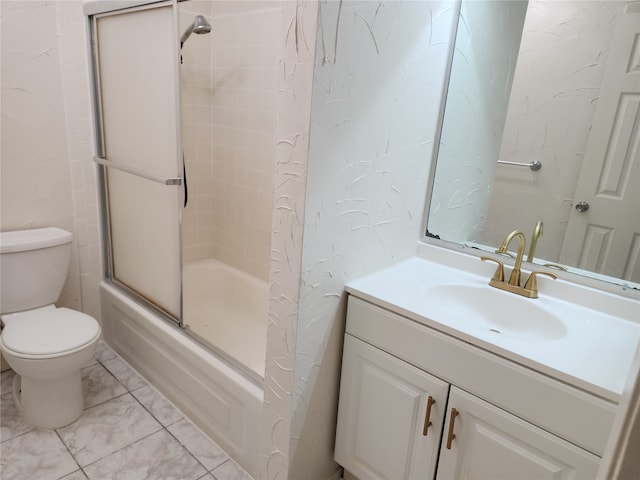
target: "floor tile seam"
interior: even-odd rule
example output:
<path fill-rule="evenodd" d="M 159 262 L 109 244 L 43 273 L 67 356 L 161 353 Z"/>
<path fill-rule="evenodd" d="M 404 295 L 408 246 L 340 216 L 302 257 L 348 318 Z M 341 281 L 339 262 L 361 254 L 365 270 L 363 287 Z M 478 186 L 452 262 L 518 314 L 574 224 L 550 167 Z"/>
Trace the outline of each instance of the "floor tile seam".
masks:
<path fill-rule="evenodd" d="M 205 438 L 213 443 L 217 446 L 214 442 L 197 427 L 193 423 L 181 410 L 176 407 L 169 401 L 158 391 L 154 389 L 155 393 L 164 399 L 167 400 L 174 410 L 178 411 L 183 417 L 170 423 L 166 424 L 162 422 L 137 398 L 133 392 L 130 392 L 133 398 L 166 430 L 169 435 L 177 441 L 179 445 L 187 451 L 204 469 L 208 475 L 213 469 L 217 468 L 226 462 L 231 458 L 227 452 L 221 449 L 220 449 L 224 454 L 226 458 L 220 463 L 210 469 L 206 467 L 190 449 L 176 436 L 169 430 L 169 427 L 173 426 L 182 421 L 188 422 L 198 430 Z M 151 385 L 148 385 L 152 388 L 155 388 Z"/>
<path fill-rule="evenodd" d="M 102 362 L 98 360 L 98 361 L 109 374 L 113 377 L 130 393 L 141 388 L 152 384 L 145 378 L 141 372 L 140 372 L 122 357 L 118 355 L 118 356 L 105 361 L 107 362 L 117 359 L 122 361 L 132 371 L 145 383 L 132 389 L 131 389 L 123 382 Z"/>
<path fill-rule="evenodd" d="M 156 434 L 164 429 L 160 424 L 160 428 L 122 447 L 99 458 L 94 460 L 86 465 L 80 467 L 83 471 L 88 478 L 88 476 L 84 470 L 84 469 L 96 463 L 114 455 Z"/>
<path fill-rule="evenodd" d="M 129 395 L 133 396 L 130 391 L 126 391 L 107 399 L 102 401 L 85 408 L 83 411 L 83 413 L 79 419 L 81 419 L 85 412 L 94 408 L 102 405 L 118 398 L 120 398 L 124 396 Z M 71 425 L 76 422 L 72 422 L 74 423 L 68 424 Z M 62 428 L 67 427 L 65 426 L 63 427 L 59 427 Z"/>
<path fill-rule="evenodd" d="M 214 475 L 214 470 L 215 470 L 221 467 L 225 464 L 232 461 L 233 459 L 230 457 L 228 457 L 225 461 L 208 471 L 208 472 L 214 479 L 218 480 L 218 477 L 215 473 Z"/>
<path fill-rule="evenodd" d="M 128 387 L 106 366 L 102 363 L 103 362 L 98 361 L 98 365 L 102 366 L 107 373 L 116 380 L 120 386 L 125 389 L 126 393 L 130 393 L 130 391 Z M 90 367 L 84 367 L 87 368 L 92 368 Z"/>
<path fill-rule="evenodd" d="M 58 429 L 54 430 L 54 431 L 56 435 L 63 445 L 64 447 L 67 451 L 80 470 L 84 472 L 82 469 L 82 467 L 71 451 L 69 447 L 63 439 L 58 430 Z M 68 474 L 72 473 L 74 472 L 68 472 L 70 473 Z"/>
<path fill-rule="evenodd" d="M 176 440 L 179 445 L 195 459 L 198 464 L 202 466 L 206 473 L 202 476 L 206 476 L 210 471 L 198 458 L 188 447 L 179 439 L 166 427 L 164 427 L 164 428 L 170 436 Z M 173 422 L 175 423 L 171 425 L 173 425 L 178 422 Z M 225 456 L 226 454 L 228 458 L 228 456 L 225 451 Z"/>
<path fill-rule="evenodd" d="M 98 361 L 99 364 L 124 388 L 129 392 L 130 392 L 129 388 L 102 362 Z M 107 360 L 108 361 L 114 360 L 116 358 Z M 133 369 L 133 367 L 132 367 L 127 363 L 128 366 Z M 134 370 L 137 374 L 137 370 L 134 369 Z"/>
<path fill-rule="evenodd" d="M 36 428 L 38 427 L 32 426 L 33 427 L 29 430 L 18 434 L 8 439 L 0 441 L 0 444 L 4 444 L 7 442 L 11 441 L 24 435 L 32 432 L 37 430 L 41 430 L 45 431 L 47 430 L 41 429 Z"/>
<path fill-rule="evenodd" d="M 86 473 L 80 468 L 81 469 L 75 470 L 55 480 L 65 480 L 68 476 L 77 472 L 81 472 L 83 474 L 85 479 L 88 479 L 88 477 Z M 35 478 L 34 480 L 36 480 Z"/>
<path fill-rule="evenodd" d="M 201 477 L 196 480 L 206 480 L 210 478 L 212 478 L 215 480 L 219 480 L 217 476 L 213 475 L 214 474 L 210 471 L 209 471 L 206 473 Z"/>
<path fill-rule="evenodd" d="M 183 417 L 170 423 L 165 425 L 162 421 L 153 414 L 150 409 L 145 406 L 140 399 L 138 399 L 134 393 L 137 389 L 138 390 L 145 387 L 139 387 L 133 391 L 129 392 L 134 399 L 141 405 L 143 409 L 157 421 L 162 427 L 166 429 L 166 428 L 175 424 L 185 418 L 184 413 L 171 404 L 172 408 L 179 412 Z M 162 398 L 166 400 L 166 398 L 156 391 Z"/>

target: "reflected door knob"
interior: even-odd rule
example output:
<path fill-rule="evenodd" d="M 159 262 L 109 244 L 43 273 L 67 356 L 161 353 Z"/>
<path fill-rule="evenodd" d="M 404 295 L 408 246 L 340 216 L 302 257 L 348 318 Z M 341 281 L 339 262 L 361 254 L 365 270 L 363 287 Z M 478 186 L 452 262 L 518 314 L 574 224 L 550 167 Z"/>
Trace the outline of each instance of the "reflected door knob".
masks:
<path fill-rule="evenodd" d="M 589 209 L 589 205 L 587 202 L 581 201 L 575 205 L 575 209 L 580 213 L 582 213 L 588 210 Z"/>

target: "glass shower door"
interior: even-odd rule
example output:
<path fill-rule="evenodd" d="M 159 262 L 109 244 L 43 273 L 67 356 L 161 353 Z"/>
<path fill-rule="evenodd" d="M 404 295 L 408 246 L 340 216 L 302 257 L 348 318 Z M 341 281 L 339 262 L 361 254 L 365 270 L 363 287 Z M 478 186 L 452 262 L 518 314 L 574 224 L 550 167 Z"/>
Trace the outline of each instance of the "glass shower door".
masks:
<path fill-rule="evenodd" d="M 181 266 L 181 216 L 184 193 L 182 189 L 182 157 L 180 139 L 179 55 L 177 29 L 177 4 L 173 1 L 92 16 L 94 67 L 94 82 L 98 96 L 96 116 L 101 128 L 96 161 L 104 167 L 103 181 L 108 230 L 109 258 L 107 276 L 116 283 L 146 300 L 180 324 L 182 317 Z"/>

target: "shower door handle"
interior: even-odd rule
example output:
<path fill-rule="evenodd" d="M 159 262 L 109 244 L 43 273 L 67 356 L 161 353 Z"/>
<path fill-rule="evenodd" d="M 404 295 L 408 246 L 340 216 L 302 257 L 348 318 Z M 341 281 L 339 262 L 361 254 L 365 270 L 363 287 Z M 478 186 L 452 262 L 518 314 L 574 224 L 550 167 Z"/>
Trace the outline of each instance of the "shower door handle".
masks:
<path fill-rule="evenodd" d="M 103 166 L 116 169 L 154 182 L 166 185 L 182 185 L 182 178 L 178 177 L 172 177 L 166 178 L 147 173 L 139 169 L 100 157 L 93 157 L 94 162 Z"/>

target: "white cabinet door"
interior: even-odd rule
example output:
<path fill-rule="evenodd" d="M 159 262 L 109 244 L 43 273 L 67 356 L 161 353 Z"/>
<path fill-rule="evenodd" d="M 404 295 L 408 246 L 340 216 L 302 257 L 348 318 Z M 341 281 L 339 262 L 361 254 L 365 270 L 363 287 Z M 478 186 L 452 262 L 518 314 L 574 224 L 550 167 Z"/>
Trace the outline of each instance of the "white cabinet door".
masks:
<path fill-rule="evenodd" d="M 479 479 L 504 480 L 533 479 L 539 480 L 550 479 L 556 480 L 567 479 L 594 479 L 597 475 L 600 458 L 585 451 L 555 436 L 453 386 L 450 393 L 445 429 L 443 432 L 437 479 Z M 458 412 L 451 427 L 453 408 Z M 449 430 L 455 436 L 448 446 Z"/>
<path fill-rule="evenodd" d="M 345 338 L 336 442 L 335 460 L 359 479 L 425 479 L 434 477 L 443 419 L 447 400 L 448 384 L 427 373 L 348 334 Z"/>

